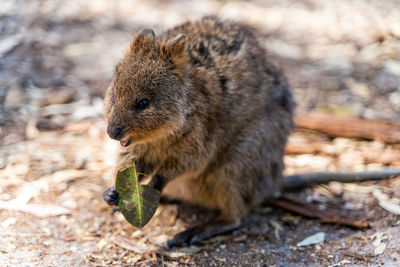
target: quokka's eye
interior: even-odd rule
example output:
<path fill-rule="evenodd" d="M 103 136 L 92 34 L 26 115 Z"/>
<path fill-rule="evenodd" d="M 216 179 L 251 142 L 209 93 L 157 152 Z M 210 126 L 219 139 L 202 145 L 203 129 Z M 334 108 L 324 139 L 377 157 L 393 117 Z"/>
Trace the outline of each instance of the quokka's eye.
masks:
<path fill-rule="evenodd" d="M 148 99 L 144 99 L 140 100 L 135 106 L 135 109 L 139 110 L 143 110 L 147 108 L 148 107 L 150 103 Z"/>
<path fill-rule="evenodd" d="M 111 99 L 112 104 L 116 103 L 115 102 L 115 100 L 113 96 Z"/>

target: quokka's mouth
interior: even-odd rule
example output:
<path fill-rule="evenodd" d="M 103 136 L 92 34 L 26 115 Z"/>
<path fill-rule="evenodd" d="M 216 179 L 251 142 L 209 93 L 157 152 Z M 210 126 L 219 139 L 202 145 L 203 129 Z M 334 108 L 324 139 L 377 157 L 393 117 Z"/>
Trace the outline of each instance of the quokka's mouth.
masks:
<path fill-rule="evenodd" d="M 131 137 L 127 137 L 121 140 L 120 141 L 121 146 L 126 147 L 130 145 L 131 141 Z"/>

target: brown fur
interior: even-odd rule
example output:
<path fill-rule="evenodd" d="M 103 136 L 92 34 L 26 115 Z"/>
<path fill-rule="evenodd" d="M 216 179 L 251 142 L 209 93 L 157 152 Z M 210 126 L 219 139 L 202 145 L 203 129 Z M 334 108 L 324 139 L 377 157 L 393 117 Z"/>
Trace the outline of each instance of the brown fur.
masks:
<path fill-rule="evenodd" d="M 122 129 L 124 138 L 130 136 L 133 144 L 123 149 L 118 169 L 126 167 L 130 160 L 134 159 L 140 172 L 162 180 L 163 193 L 221 211 L 220 221 L 235 222 L 246 214 L 251 206 L 257 205 L 281 189 L 284 148 L 287 137 L 293 127 L 292 116 L 294 104 L 290 90 L 281 72 L 267 61 L 266 51 L 257 43 L 255 30 L 243 25 L 208 17 L 196 23 L 186 23 L 155 37 L 151 30 L 145 29 L 136 36 L 125 56 L 116 68 L 113 83 L 107 91 L 105 101 L 105 117 L 108 123 Z M 135 110 L 135 104 L 143 98 L 149 99 L 150 107 L 140 111 Z"/>

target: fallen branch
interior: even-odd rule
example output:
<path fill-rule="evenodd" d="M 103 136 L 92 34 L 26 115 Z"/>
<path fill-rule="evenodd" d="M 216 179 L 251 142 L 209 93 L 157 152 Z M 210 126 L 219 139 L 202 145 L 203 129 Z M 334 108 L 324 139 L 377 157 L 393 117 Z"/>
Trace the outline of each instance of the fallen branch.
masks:
<path fill-rule="evenodd" d="M 364 181 L 381 180 L 397 176 L 400 176 L 400 169 L 390 168 L 385 168 L 383 169 L 374 171 L 348 172 L 314 172 L 292 175 L 285 177 L 283 187 L 285 191 L 290 190 L 297 189 L 303 187 L 309 187 L 313 185 L 322 184 L 326 184 L 332 181 L 335 181 L 345 183 L 351 183 Z"/>
<path fill-rule="evenodd" d="M 296 126 L 299 128 L 314 130 L 336 137 L 357 138 L 361 138 L 371 140 L 380 140 L 389 143 L 400 143 L 400 127 L 399 123 L 390 123 L 386 121 L 362 119 L 360 118 L 349 116 L 345 116 L 331 115 L 319 113 L 311 113 L 307 114 L 303 114 L 296 116 L 295 121 Z"/>
<path fill-rule="evenodd" d="M 281 196 L 283 197 L 267 200 L 266 204 L 281 208 L 295 213 L 309 218 L 318 219 L 318 221 L 325 223 L 332 223 L 339 224 L 362 229 L 369 227 L 370 223 L 364 220 L 357 219 L 343 214 L 339 211 L 332 209 L 328 209 L 322 210 L 310 203 L 303 202 L 286 196 Z"/>

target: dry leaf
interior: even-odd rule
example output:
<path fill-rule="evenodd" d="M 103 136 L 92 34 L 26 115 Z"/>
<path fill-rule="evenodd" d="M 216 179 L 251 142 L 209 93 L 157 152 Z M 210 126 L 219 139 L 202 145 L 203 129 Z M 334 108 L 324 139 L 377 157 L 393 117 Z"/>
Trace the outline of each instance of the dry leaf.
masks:
<path fill-rule="evenodd" d="M 325 233 L 321 232 L 319 232 L 306 238 L 297 244 L 298 247 L 305 246 L 307 246 L 316 244 L 323 243 L 325 239 Z"/>
<path fill-rule="evenodd" d="M 158 251 L 157 253 L 160 255 L 169 257 L 170 258 L 180 258 L 186 256 L 186 254 L 182 252 L 170 251 Z"/>
<path fill-rule="evenodd" d="M 167 242 L 168 242 L 170 237 L 168 235 L 162 234 L 163 235 L 152 236 L 148 238 L 148 241 L 157 246 L 167 248 Z"/>
<path fill-rule="evenodd" d="M 350 264 L 352 262 L 349 260 L 345 259 L 335 264 L 331 265 L 329 265 L 329 267 L 333 267 L 342 266 L 346 264 Z"/>
<path fill-rule="evenodd" d="M 400 215 L 400 200 L 396 198 L 390 198 L 380 190 L 377 189 L 373 191 L 374 198 L 375 197 L 378 201 L 380 206 L 387 211 L 397 215 Z"/>
<path fill-rule="evenodd" d="M 165 251 L 163 250 L 157 251 L 158 254 L 172 258 L 178 258 L 190 255 L 193 255 L 201 251 L 201 248 L 196 246 L 188 246 L 190 247 L 185 247 L 179 248 L 173 251 Z"/>
<path fill-rule="evenodd" d="M 0 209 L 15 210 L 29 213 L 34 215 L 35 216 L 43 218 L 48 217 L 70 214 L 71 212 L 70 210 L 61 206 L 46 204 L 16 204 L 11 201 L 0 201 Z"/>
<path fill-rule="evenodd" d="M 344 190 L 348 192 L 352 192 L 362 194 L 367 194 L 372 192 L 376 189 L 380 187 L 379 186 L 371 185 L 361 185 L 353 183 L 344 183 L 343 186 Z"/>
<path fill-rule="evenodd" d="M 283 228 L 278 222 L 271 220 L 269 221 L 272 226 L 273 226 L 274 230 L 274 235 L 277 240 L 280 240 L 280 231 L 284 229 Z"/>
<path fill-rule="evenodd" d="M 374 255 L 379 255 L 383 254 L 386 248 L 386 244 L 384 243 L 380 243 L 374 250 Z"/>
<path fill-rule="evenodd" d="M 104 247 L 108 244 L 107 240 L 103 239 L 102 239 L 97 243 L 97 247 L 99 251 L 102 251 Z"/>
<path fill-rule="evenodd" d="M 158 249 L 156 246 L 151 245 L 140 242 L 135 241 L 135 242 L 132 241 L 119 236 L 112 241 L 117 245 L 128 250 L 133 251 L 136 253 L 142 254 L 155 251 Z"/>

